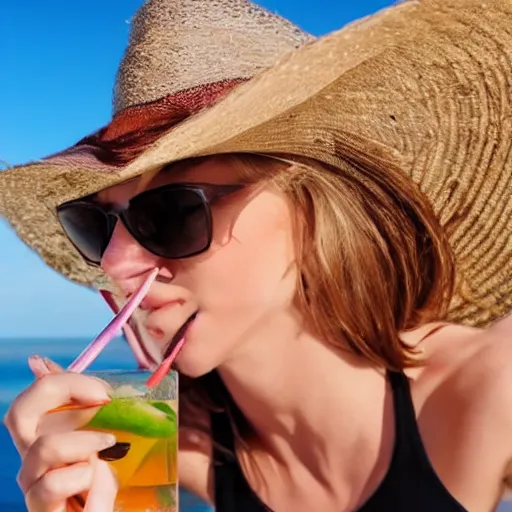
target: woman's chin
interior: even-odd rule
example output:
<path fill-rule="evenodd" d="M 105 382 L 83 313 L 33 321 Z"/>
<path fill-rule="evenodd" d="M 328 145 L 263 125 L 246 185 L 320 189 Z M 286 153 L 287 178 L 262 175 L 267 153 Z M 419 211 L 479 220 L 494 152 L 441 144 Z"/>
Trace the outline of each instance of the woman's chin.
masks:
<path fill-rule="evenodd" d="M 179 372 L 184 375 L 191 378 L 199 378 L 209 373 L 218 366 L 218 361 L 214 361 L 210 358 L 196 354 L 189 353 L 192 351 L 186 351 L 186 347 L 184 347 L 176 359 L 175 365 Z"/>

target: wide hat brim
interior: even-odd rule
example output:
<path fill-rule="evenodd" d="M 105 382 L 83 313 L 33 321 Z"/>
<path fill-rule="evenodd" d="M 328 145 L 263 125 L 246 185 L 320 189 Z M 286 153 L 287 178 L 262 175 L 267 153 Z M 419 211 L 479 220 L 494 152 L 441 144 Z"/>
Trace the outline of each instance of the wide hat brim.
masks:
<path fill-rule="evenodd" d="M 353 163 L 380 160 L 381 166 L 399 166 L 428 197 L 449 237 L 456 258 L 458 291 L 452 302 L 449 319 L 473 325 L 484 325 L 509 311 L 512 303 L 512 246 L 509 233 L 512 213 L 511 96 L 508 87 L 512 77 L 512 1 L 489 0 L 484 4 L 479 0 L 405 1 L 307 45 L 289 55 L 271 69 L 240 86 L 219 103 L 169 131 L 132 163 L 120 169 L 101 169 L 93 155 L 67 154 L 0 173 L 0 209 L 22 239 L 55 269 L 76 282 L 103 288 L 109 284 L 101 272 L 86 265 L 64 235 L 55 216 L 55 206 L 183 159 L 232 152 L 273 154 L 282 153 L 310 157 L 340 168 L 352 167 Z"/>

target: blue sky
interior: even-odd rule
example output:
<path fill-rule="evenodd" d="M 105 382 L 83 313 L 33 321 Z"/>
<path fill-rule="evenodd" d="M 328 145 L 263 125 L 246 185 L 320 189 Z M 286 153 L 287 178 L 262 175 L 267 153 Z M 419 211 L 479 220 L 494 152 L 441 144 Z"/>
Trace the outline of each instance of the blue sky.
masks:
<path fill-rule="evenodd" d="M 108 122 L 111 112 L 111 93 L 115 72 L 127 41 L 130 17 L 143 0 L 45 0 L 0 0 L 0 53 L 2 57 L 0 72 L 0 159 L 15 164 L 45 156 L 72 144 L 82 137 Z M 60 337 L 94 335 L 110 318 L 109 311 L 97 294 L 69 282 L 47 267 L 17 239 L 4 220 L 0 220 L 0 337 L 27 336 Z M 321 35 L 341 27 L 348 22 L 391 4 L 391 0 L 360 0 L 356 3 L 339 0 L 317 0 L 308 3 L 295 0 L 259 0 L 260 4 L 283 15 L 314 35 Z"/>

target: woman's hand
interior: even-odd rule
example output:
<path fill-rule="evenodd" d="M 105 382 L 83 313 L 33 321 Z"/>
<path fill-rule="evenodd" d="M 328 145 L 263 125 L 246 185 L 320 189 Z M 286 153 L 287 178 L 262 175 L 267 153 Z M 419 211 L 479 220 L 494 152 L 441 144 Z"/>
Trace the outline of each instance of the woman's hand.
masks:
<path fill-rule="evenodd" d="M 95 378 L 74 373 L 59 372 L 44 375 L 39 378 L 16 398 L 5 416 L 5 424 L 22 459 L 22 465 L 18 475 L 18 482 L 24 494 L 27 507 L 30 512 L 63 512 L 67 510 L 68 499 L 91 488 L 95 471 L 100 464 L 107 464 L 97 459 L 97 452 L 114 445 L 116 441 L 115 437 L 109 434 L 89 431 L 73 431 L 80 425 L 71 423 L 66 424 L 45 421 L 54 414 L 46 415 L 49 411 L 71 403 L 84 407 L 92 417 L 97 406 L 102 406 L 110 401 L 107 391 L 107 384 Z M 105 511 L 111 512 L 115 496 L 104 497 Z M 80 416 L 76 410 L 55 414 L 55 420 L 61 414 Z"/>

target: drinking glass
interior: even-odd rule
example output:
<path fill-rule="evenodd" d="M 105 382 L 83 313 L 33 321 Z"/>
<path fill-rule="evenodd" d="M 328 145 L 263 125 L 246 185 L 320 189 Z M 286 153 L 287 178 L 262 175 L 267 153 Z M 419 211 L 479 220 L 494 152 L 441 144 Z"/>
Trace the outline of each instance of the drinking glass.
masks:
<path fill-rule="evenodd" d="M 102 459 L 108 462 L 118 482 L 119 487 L 114 512 L 174 512 L 178 510 L 177 476 L 178 398 L 178 374 L 174 371 L 169 373 L 155 389 L 148 389 L 145 384 L 151 373 L 143 370 L 92 371 L 85 373 L 108 382 L 112 389 L 110 395 L 113 400 L 104 406 L 84 409 L 72 404 L 55 410 L 55 414 L 68 415 L 68 420 L 63 417 L 57 422 L 62 426 L 66 421 L 72 421 L 74 428 L 111 433 L 116 436 L 117 442 L 115 446 L 100 453 Z M 75 504 L 80 509 L 88 498 L 84 495 L 75 498 Z"/>

